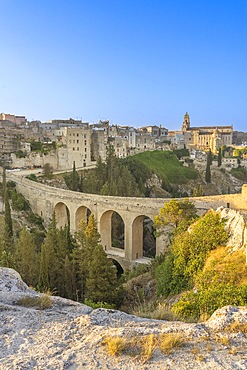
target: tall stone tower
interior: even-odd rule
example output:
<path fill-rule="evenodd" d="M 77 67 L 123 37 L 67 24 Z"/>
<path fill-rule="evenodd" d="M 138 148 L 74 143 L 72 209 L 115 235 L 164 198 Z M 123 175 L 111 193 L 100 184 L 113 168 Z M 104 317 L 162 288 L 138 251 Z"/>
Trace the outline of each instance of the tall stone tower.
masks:
<path fill-rule="evenodd" d="M 186 114 L 184 116 L 184 121 L 182 125 L 182 132 L 187 131 L 188 128 L 190 128 L 190 120 L 188 112 L 186 112 Z"/>

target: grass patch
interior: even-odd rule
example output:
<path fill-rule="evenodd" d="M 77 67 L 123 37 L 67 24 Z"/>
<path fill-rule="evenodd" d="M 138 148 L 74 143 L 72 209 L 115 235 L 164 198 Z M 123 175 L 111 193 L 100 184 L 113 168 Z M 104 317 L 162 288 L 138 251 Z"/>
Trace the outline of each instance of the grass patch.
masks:
<path fill-rule="evenodd" d="M 157 347 L 157 339 L 154 334 L 149 334 L 151 335 L 144 336 L 141 340 L 141 346 L 142 350 L 140 355 L 141 357 L 142 363 L 145 363 L 152 358 L 153 354 Z"/>
<path fill-rule="evenodd" d="M 181 333 L 168 333 L 166 334 L 152 334 L 141 336 L 142 335 L 130 336 L 117 336 L 107 337 L 103 340 L 101 344 L 105 346 L 106 352 L 112 356 L 124 354 L 133 357 L 137 360 L 144 364 L 150 360 L 153 356 L 156 350 L 158 349 L 166 355 L 168 355 L 173 352 L 177 348 L 181 346 L 184 342 Z"/>
<path fill-rule="evenodd" d="M 174 349 L 179 347 L 184 343 L 184 339 L 183 339 L 181 334 L 179 333 L 170 333 L 166 334 L 163 334 L 159 336 L 159 349 L 167 355 L 168 355 L 175 350 Z"/>
<path fill-rule="evenodd" d="M 39 297 L 27 296 L 20 298 L 17 303 L 18 305 L 26 307 L 35 307 L 38 309 L 42 309 L 40 310 L 51 308 L 52 306 L 52 301 L 50 296 L 46 294 L 41 294 Z"/>
<path fill-rule="evenodd" d="M 106 346 L 106 349 L 108 353 L 112 356 L 120 355 L 126 348 L 127 346 L 127 342 L 126 338 L 122 337 L 117 337 L 117 336 L 115 337 L 106 337 L 102 343 L 102 344 Z"/>
<path fill-rule="evenodd" d="M 247 170 L 243 167 L 240 167 L 236 168 L 232 168 L 230 172 L 232 175 L 233 176 L 238 179 L 245 182 L 247 181 Z"/>
<path fill-rule="evenodd" d="M 158 303 L 157 307 L 151 302 L 152 303 L 147 303 L 143 302 L 145 303 L 136 306 L 131 310 L 131 314 L 133 314 L 137 316 L 142 317 L 153 319 L 171 321 L 179 321 L 182 319 L 177 315 L 170 309 L 169 305 L 165 304 Z"/>
<path fill-rule="evenodd" d="M 170 151 L 147 151 L 133 156 L 136 160 L 146 165 L 152 172 L 156 173 L 163 182 L 167 183 L 180 184 L 184 184 L 188 182 L 188 180 L 198 178 L 198 173 L 195 169 L 183 166 L 174 153 Z"/>
<path fill-rule="evenodd" d="M 216 337 L 216 342 L 224 346 L 229 346 L 230 344 L 230 339 L 226 336 L 219 336 L 221 337 Z"/>
<path fill-rule="evenodd" d="M 229 330 L 231 332 L 235 332 L 233 333 L 240 332 L 245 333 L 246 335 L 247 331 L 247 323 L 244 323 L 234 322 L 230 325 Z"/>

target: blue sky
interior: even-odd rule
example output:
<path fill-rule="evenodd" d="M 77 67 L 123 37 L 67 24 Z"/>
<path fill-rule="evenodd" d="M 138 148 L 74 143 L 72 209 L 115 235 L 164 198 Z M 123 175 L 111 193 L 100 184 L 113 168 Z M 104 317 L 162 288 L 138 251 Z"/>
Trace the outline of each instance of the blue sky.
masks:
<path fill-rule="evenodd" d="M 247 0 L 241 0 L 65 0 L 0 0 L 1 21 L 0 26 L 0 112 L 25 115 L 30 119 L 48 120 L 58 118 L 81 118 L 86 121 L 95 122 L 101 119 L 109 119 L 112 124 L 139 126 L 153 124 L 161 124 L 170 129 L 180 129 L 185 111 L 189 112 L 192 126 L 205 125 L 234 125 L 234 129 L 247 131 Z"/>

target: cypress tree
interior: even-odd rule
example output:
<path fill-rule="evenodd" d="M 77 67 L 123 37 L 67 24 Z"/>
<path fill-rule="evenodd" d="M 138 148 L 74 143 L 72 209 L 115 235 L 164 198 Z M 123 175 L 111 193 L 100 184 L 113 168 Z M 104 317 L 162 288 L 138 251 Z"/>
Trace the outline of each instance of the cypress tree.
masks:
<path fill-rule="evenodd" d="M 213 157 L 211 149 L 209 149 L 209 151 L 207 155 L 207 158 L 210 164 L 210 167 L 212 165 Z"/>
<path fill-rule="evenodd" d="M 94 249 L 91 257 L 91 261 L 85 285 L 85 297 L 96 302 L 104 302 L 113 303 L 116 301 L 117 291 L 117 279 L 116 268 L 110 259 L 108 259 L 106 254 L 101 245 L 97 244 Z"/>
<path fill-rule="evenodd" d="M 60 295 L 64 296 L 64 276 L 63 278 L 64 270 L 64 259 L 63 246 L 59 239 L 59 231 L 57 230 L 56 223 L 55 213 L 53 213 L 52 221 L 49 229 L 47 233 L 45 241 L 42 246 L 41 249 L 40 274 L 39 279 L 39 284 L 42 289 L 54 290 Z"/>
<path fill-rule="evenodd" d="M 207 184 L 211 183 L 211 173 L 210 164 L 211 160 L 210 162 L 210 158 L 208 155 L 207 160 L 206 170 L 205 179 L 207 183 Z"/>
<path fill-rule="evenodd" d="M 64 265 L 64 295 L 66 298 L 73 299 L 73 300 L 77 299 L 76 293 L 76 289 L 75 272 L 73 263 L 70 260 L 68 256 L 69 255 L 66 255 Z"/>
<path fill-rule="evenodd" d="M 36 251 L 36 247 L 33 241 L 32 236 L 27 230 L 24 226 L 20 234 L 18 241 L 17 239 L 15 255 L 16 267 L 17 270 L 20 274 L 25 282 L 29 285 L 36 286 L 38 282 L 39 261 L 39 257 Z"/>
<path fill-rule="evenodd" d="M 72 187 L 71 185 L 72 189 L 70 190 L 76 191 L 78 190 L 79 184 L 79 176 L 77 170 L 76 172 L 75 160 L 73 163 L 72 179 Z"/>
<path fill-rule="evenodd" d="M 74 260 L 74 264 L 76 268 L 77 284 L 77 290 L 79 295 L 79 299 L 83 301 L 86 297 L 95 301 L 108 301 L 109 303 L 113 303 L 116 296 L 116 269 L 111 260 L 109 260 L 100 243 L 100 236 L 98 232 L 95 219 L 93 214 L 91 214 L 87 223 L 80 221 L 79 228 L 76 237 L 78 245 L 73 252 Z"/>
<path fill-rule="evenodd" d="M 9 237 L 13 237 L 13 228 L 12 224 L 11 211 L 9 202 L 8 191 L 5 191 L 5 218 L 4 216 L 5 224 L 5 230 L 7 234 Z"/>
<path fill-rule="evenodd" d="M 3 171 L 2 175 L 3 179 L 2 186 L 2 193 L 3 205 L 5 201 L 6 183 L 6 169 L 7 168 L 3 167 Z"/>
<path fill-rule="evenodd" d="M 218 157 L 218 167 L 220 167 L 222 163 L 222 155 L 221 148 L 219 148 Z"/>
<path fill-rule="evenodd" d="M 13 258 L 14 247 L 13 230 L 11 214 L 11 211 L 9 201 L 8 192 L 6 189 L 5 194 L 5 207 L 4 226 L 4 230 L 3 241 L 2 246 L 3 244 L 3 248 L 9 255 L 9 252 L 12 256 L 10 258 L 12 262 Z M 13 267 L 15 266 L 10 266 Z"/>

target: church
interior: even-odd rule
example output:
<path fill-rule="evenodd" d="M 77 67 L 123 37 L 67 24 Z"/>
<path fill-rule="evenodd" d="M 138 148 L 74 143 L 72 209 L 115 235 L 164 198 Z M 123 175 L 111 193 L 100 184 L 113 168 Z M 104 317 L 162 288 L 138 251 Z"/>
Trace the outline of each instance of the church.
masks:
<path fill-rule="evenodd" d="M 208 151 L 210 148 L 213 153 L 217 153 L 219 148 L 224 145 L 228 146 L 232 145 L 233 126 L 213 126 L 191 127 L 190 124 L 190 118 L 188 113 L 186 112 L 182 126 L 182 132 L 184 136 L 184 144 L 187 149 Z"/>

